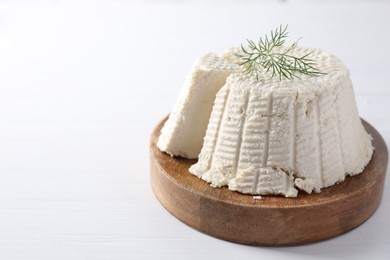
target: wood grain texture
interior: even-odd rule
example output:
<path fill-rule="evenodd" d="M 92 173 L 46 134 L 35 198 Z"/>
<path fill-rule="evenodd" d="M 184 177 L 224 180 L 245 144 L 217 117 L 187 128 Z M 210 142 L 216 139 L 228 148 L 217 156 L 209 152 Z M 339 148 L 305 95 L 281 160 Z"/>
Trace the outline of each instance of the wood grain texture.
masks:
<path fill-rule="evenodd" d="M 363 173 L 353 177 L 347 177 L 345 181 L 337 185 L 323 189 L 321 193 L 308 195 L 301 191 L 297 198 L 287 198 L 279 196 L 265 196 L 260 200 L 256 200 L 250 195 L 246 195 L 223 188 L 213 188 L 206 182 L 189 173 L 188 168 L 197 161 L 175 157 L 171 157 L 157 149 L 156 144 L 161 128 L 166 118 L 157 125 L 152 134 L 150 142 L 150 167 L 152 188 L 156 196 L 164 207 L 177 218 L 195 229 L 215 237 L 243 244 L 277 246 L 303 244 L 310 243 L 334 237 L 349 231 L 366 221 L 377 209 L 381 201 L 388 159 L 388 153 L 386 145 L 379 133 L 371 125 L 363 121 L 365 128 L 374 138 L 373 143 L 375 151 L 372 159 L 365 169 Z"/>

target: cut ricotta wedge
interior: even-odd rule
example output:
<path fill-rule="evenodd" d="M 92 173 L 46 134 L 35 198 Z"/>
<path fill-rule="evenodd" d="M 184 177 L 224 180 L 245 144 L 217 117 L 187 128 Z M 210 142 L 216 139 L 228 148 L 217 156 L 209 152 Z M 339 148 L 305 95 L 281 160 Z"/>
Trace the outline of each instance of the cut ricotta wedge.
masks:
<path fill-rule="evenodd" d="M 289 197 L 296 197 L 299 189 L 308 193 L 315 192 L 344 180 L 345 176 L 359 174 L 370 160 L 373 152 L 371 137 L 365 130 L 359 117 L 348 69 L 335 57 L 316 49 L 296 48 L 293 54 L 298 56 L 312 51 L 311 59 L 315 60 L 320 71 L 326 74 L 316 77 L 310 77 L 302 75 L 301 79 L 289 80 L 270 79 L 269 74 L 257 81 L 251 76 L 230 72 L 225 84 L 218 92 L 207 128 L 202 149 L 197 163 L 189 168 L 190 172 L 208 182 L 214 187 L 228 186 L 229 189 L 245 193 L 258 195 L 279 194 Z M 237 61 L 231 49 L 221 57 L 232 63 Z M 193 119 L 193 127 L 197 124 L 197 120 Z"/>
<path fill-rule="evenodd" d="M 197 158 L 200 152 L 216 94 L 225 83 L 228 76 L 233 72 L 238 72 L 240 69 L 238 65 L 227 61 L 211 53 L 202 56 L 197 60 L 182 90 L 172 111 L 161 132 L 157 145 L 159 149 L 173 156 L 181 156 L 187 158 Z"/>

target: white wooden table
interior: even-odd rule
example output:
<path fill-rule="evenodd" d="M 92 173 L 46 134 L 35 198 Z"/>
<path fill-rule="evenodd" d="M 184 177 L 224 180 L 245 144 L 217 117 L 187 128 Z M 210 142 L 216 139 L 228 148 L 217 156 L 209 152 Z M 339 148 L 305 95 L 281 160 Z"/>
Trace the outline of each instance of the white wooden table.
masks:
<path fill-rule="evenodd" d="M 350 69 L 361 116 L 375 126 L 389 145 L 390 137 L 390 87 L 388 83 L 390 72 L 389 2 L 381 1 L 212 1 L 147 1 L 48 1 L 42 2 L 0 1 L 0 259 L 269 259 L 390 259 L 390 184 L 387 180 L 383 201 L 376 214 L 364 224 L 351 232 L 331 240 L 305 246 L 274 248 L 244 246 L 216 239 L 193 230 L 170 215 L 159 203 L 152 192 L 149 181 L 148 142 L 149 135 L 155 124 L 170 111 L 187 74 L 196 58 L 204 52 L 221 52 L 227 47 L 240 44 L 247 38 L 255 39 L 279 25 L 289 23 L 292 41 L 304 35 L 299 45 L 318 47 L 334 54 L 344 61 Z"/>

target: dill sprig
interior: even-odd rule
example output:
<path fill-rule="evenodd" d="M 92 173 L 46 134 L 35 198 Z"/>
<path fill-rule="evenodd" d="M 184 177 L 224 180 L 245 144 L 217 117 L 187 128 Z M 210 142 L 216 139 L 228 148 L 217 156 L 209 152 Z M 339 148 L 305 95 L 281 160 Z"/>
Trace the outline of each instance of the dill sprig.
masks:
<path fill-rule="evenodd" d="M 285 26 L 280 25 L 275 31 L 271 31 L 270 36 L 266 35 L 256 43 L 254 41 L 246 39 L 248 43 L 247 47 L 241 46 L 242 53 L 237 55 L 244 61 L 240 65 L 245 67 L 244 74 L 255 75 L 258 82 L 260 75 L 264 72 L 271 72 L 271 78 L 277 76 L 281 80 L 284 78 L 292 80 L 294 78 L 299 78 L 298 74 L 302 74 L 312 76 L 318 76 L 323 74 L 315 67 L 316 65 L 314 60 L 310 59 L 311 52 L 301 56 L 294 56 L 290 53 L 297 45 L 297 41 L 295 42 L 287 48 L 277 48 L 285 44 L 285 40 L 288 36 L 287 25 Z"/>

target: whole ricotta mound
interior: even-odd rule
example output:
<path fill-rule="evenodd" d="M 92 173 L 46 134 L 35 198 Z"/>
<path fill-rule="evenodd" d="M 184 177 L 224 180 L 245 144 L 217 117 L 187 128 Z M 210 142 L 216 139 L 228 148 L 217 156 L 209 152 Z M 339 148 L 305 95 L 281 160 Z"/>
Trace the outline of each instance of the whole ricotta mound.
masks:
<path fill-rule="evenodd" d="M 361 173 L 370 160 L 373 152 L 371 137 L 365 130 L 359 117 L 348 69 L 335 57 L 316 49 L 296 48 L 291 52 L 295 55 L 302 55 L 312 51 L 310 58 L 316 61 L 317 67 L 324 75 L 313 77 L 300 75 L 301 79 L 289 80 L 270 79 L 268 74 L 258 81 L 252 76 L 244 75 L 237 68 L 239 61 L 234 54 L 239 49 L 233 48 L 219 56 L 226 68 L 218 86 L 209 79 L 199 79 L 186 85 L 178 103 L 183 104 L 183 100 L 193 105 L 192 110 L 187 106 L 182 105 L 182 110 L 178 104 L 163 128 L 159 143 L 169 144 L 173 147 L 180 143 L 180 152 L 176 154 L 160 145 L 160 149 L 174 155 L 184 156 L 191 153 L 190 159 L 199 154 L 199 161 L 188 169 L 191 173 L 208 182 L 214 187 L 228 186 L 229 189 L 244 193 L 257 195 L 278 194 L 288 197 L 296 197 L 299 189 L 311 193 L 343 181 L 347 175 L 354 175 Z M 207 118 L 208 124 L 195 135 L 187 135 L 188 139 L 197 136 L 190 141 L 204 143 L 195 149 L 188 144 L 189 140 L 176 138 L 172 125 L 179 129 L 182 122 L 186 121 L 187 115 L 195 115 L 187 126 L 181 129 L 184 136 L 197 127 L 196 115 Z M 204 110 L 198 100 L 197 93 L 214 101 L 209 106 L 207 113 L 199 112 Z M 207 81 L 215 87 L 194 86 L 200 82 Z M 220 72 L 220 68 L 210 68 L 207 70 Z M 204 77 L 209 77 L 211 72 L 207 72 Z"/>

